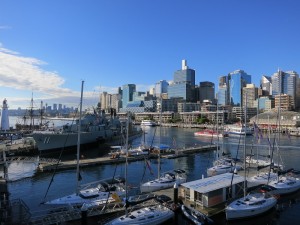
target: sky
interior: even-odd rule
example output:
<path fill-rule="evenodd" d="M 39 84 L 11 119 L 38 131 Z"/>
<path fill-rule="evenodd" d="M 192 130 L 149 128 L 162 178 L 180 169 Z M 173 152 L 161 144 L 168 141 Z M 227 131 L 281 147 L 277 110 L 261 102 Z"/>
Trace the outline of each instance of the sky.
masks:
<path fill-rule="evenodd" d="M 188 66 L 196 71 L 196 83 L 203 81 L 215 82 L 217 88 L 218 78 L 240 68 L 252 76 L 252 81 L 257 87 L 262 75 L 270 76 L 278 70 L 300 72 L 299 54 L 300 50 L 300 1 L 296 0 L 128 0 L 50 0 L 46 1 L 34 0 L 0 0 L 0 101 L 6 97 L 10 109 L 28 108 L 32 97 L 37 108 L 41 101 L 50 105 L 54 103 L 78 107 L 80 100 L 81 81 L 84 81 L 83 107 L 91 107 L 97 104 L 101 92 L 116 93 L 117 88 L 130 83 L 137 84 L 137 91 L 147 91 L 159 80 L 171 81 L 175 71 L 181 69 L 181 61 L 186 58 Z"/>

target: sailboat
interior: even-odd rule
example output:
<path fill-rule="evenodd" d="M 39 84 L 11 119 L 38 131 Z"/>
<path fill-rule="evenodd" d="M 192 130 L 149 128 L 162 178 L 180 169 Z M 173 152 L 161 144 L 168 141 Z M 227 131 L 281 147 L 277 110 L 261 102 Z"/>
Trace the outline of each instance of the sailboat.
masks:
<path fill-rule="evenodd" d="M 246 177 L 246 134 L 244 134 L 244 165 L 245 169 L 244 180 L 244 197 L 238 199 L 230 203 L 225 209 L 226 219 L 228 220 L 243 219 L 256 216 L 266 212 L 275 206 L 277 202 L 277 199 L 268 193 L 250 193 L 246 195 L 246 188 L 247 184 Z M 247 119 L 246 121 L 247 113 L 247 95 L 246 93 L 245 110 L 245 125 L 246 127 Z"/>
<path fill-rule="evenodd" d="M 269 185 L 274 188 L 276 189 L 272 191 L 273 194 L 277 194 L 282 195 L 289 194 L 297 191 L 300 190 L 300 179 L 295 177 L 289 176 L 291 175 L 286 175 L 287 173 L 282 172 L 278 171 L 277 174 L 277 179 L 270 181 Z M 279 130 L 278 135 L 282 132 L 280 132 L 281 124 L 280 126 L 281 116 L 280 114 L 281 110 L 281 90 L 280 89 L 279 95 L 278 119 L 278 124 Z M 280 143 L 277 143 L 277 147 L 278 161 L 279 159 L 279 150 L 278 146 L 280 146 Z M 278 136 L 278 142 L 280 142 L 279 136 Z"/>
<path fill-rule="evenodd" d="M 161 123 L 162 125 L 161 116 L 161 112 L 160 115 L 160 133 L 159 137 L 158 158 L 158 178 L 154 180 L 149 181 L 145 183 L 141 184 L 140 189 L 141 193 L 150 192 L 156 191 L 173 187 L 175 183 L 178 185 L 183 183 L 186 182 L 186 175 L 184 170 L 180 169 L 178 169 L 161 174 L 160 172 L 161 144 Z"/>
<path fill-rule="evenodd" d="M 260 171 L 261 169 L 269 167 L 269 168 L 273 169 L 273 167 L 277 167 L 280 168 L 283 166 L 274 163 L 273 159 L 271 157 L 271 140 L 270 142 L 271 133 L 270 126 L 268 126 L 268 133 L 269 151 L 269 155 L 270 159 L 268 160 L 254 159 L 250 156 L 250 157 L 246 156 L 246 162 L 248 163 L 252 163 L 257 165 L 257 170 Z M 269 181 L 278 179 L 277 178 L 277 173 L 273 172 L 274 171 L 271 171 L 267 172 L 260 172 L 257 174 L 248 178 L 248 184 L 252 186 L 265 185 L 269 183 Z M 254 122 L 254 127 L 255 135 L 257 135 L 259 139 L 261 135 L 259 133 L 260 131 L 255 123 Z M 269 122 L 267 123 L 270 124 Z M 269 116 L 268 119 L 269 120 Z"/>
<path fill-rule="evenodd" d="M 103 204 L 107 202 L 112 202 L 117 198 L 113 196 L 121 196 L 125 194 L 124 182 L 125 182 L 124 178 L 119 177 L 102 180 L 88 184 L 86 184 L 84 188 L 79 188 L 79 182 L 81 178 L 79 170 L 80 160 L 79 162 L 80 150 L 80 134 L 82 109 L 83 89 L 84 81 L 82 81 L 81 89 L 80 108 L 78 132 L 77 151 L 77 167 L 76 172 L 77 178 L 76 193 L 71 194 L 60 198 L 51 200 L 43 203 L 45 204 L 58 205 L 65 204 L 70 205 L 68 204 L 75 205 L 82 205 L 86 203 L 96 202 L 99 204 Z"/>
<path fill-rule="evenodd" d="M 128 214 L 128 207 L 130 203 L 131 202 L 126 199 L 128 199 L 128 195 L 127 184 L 124 186 L 126 187 L 125 208 L 125 215 L 116 218 L 112 220 L 105 224 L 106 225 L 138 225 L 136 224 L 143 225 L 153 225 L 160 224 L 174 217 L 174 212 L 165 206 L 159 204 L 154 206 L 147 207 L 143 207 L 139 209 L 132 211 Z M 125 176 L 127 179 L 127 167 L 128 165 L 127 156 L 126 154 L 125 171 Z M 126 149 L 128 149 L 128 137 L 127 135 L 126 142 Z"/>
<path fill-rule="evenodd" d="M 207 169 L 207 175 L 208 177 L 217 175 L 225 173 L 238 171 L 242 169 L 242 166 L 236 164 L 235 160 L 230 158 L 224 158 L 226 157 L 220 158 L 218 158 L 219 144 L 219 138 L 217 138 L 217 160 L 215 161 L 213 166 Z M 217 105 L 217 114 L 216 112 L 217 118 L 217 134 L 219 129 L 218 126 L 219 126 L 218 119 L 218 102 Z"/>

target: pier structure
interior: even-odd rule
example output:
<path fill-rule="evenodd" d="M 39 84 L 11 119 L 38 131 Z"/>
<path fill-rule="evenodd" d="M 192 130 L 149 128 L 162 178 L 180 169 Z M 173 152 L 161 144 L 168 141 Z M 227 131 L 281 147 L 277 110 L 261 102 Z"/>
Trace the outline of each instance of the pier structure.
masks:
<path fill-rule="evenodd" d="M 170 157 L 170 153 L 172 153 L 170 158 L 184 157 L 194 153 L 207 151 L 214 150 L 217 148 L 215 145 L 207 145 L 203 146 L 195 146 L 186 148 L 178 149 L 177 148 L 176 152 L 171 150 L 171 152 L 165 153 L 166 158 Z M 86 159 L 80 159 L 80 167 L 83 167 L 99 165 L 108 164 L 125 163 L 126 159 L 125 157 L 118 157 L 114 158 L 109 156 L 94 158 Z M 74 160 L 70 160 L 68 161 L 61 161 L 57 163 L 41 162 L 39 164 L 39 170 L 42 171 L 47 171 L 58 170 L 71 169 L 76 167 L 78 163 Z M 144 160 L 150 158 L 157 158 L 159 154 L 151 154 L 147 155 L 143 155 L 131 156 L 127 157 L 128 162 L 139 161 Z M 162 157 L 164 157 L 164 154 L 162 154 Z"/>

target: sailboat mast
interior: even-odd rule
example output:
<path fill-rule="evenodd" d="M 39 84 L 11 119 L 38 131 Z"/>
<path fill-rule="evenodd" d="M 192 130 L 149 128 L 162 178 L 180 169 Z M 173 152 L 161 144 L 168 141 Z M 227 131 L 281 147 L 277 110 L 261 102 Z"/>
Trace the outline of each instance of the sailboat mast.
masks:
<path fill-rule="evenodd" d="M 126 131 L 126 144 L 125 149 L 126 153 L 125 170 L 125 195 L 126 193 L 125 200 L 125 216 L 129 215 L 128 214 L 128 209 L 127 211 L 128 203 L 127 205 L 128 198 L 127 200 L 128 196 L 127 178 L 128 170 L 127 171 L 128 163 L 128 143 L 129 127 L 129 112 L 127 116 Z"/>
<path fill-rule="evenodd" d="M 219 157 L 219 116 L 218 111 L 219 107 L 218 98 L 218 94 L 217 97 L 217 102 L 216 121 L 217 125 L 216 123 L 217 138 L 217 156 L 216 158 L 218 161 Z"/>
<path fill-rule="evenodd" d="M 246 131 L 247 125 L 246 127 L 247 123 L 247 92 L 246 90 L 245 96 L 244 117 L 244 124 L 245 122 L 244 127 L 244 191 L 243 189 L 244 193 L 244 196 L 246 196 Z"/>
<path fill-rule="evenodd" d="M 80 141 L 81 133 L 81 121 L 82 111 L 82 107 L 83 91 L 84 81 L 82 81 L 81 88 L 80 106 L 79 115 L 78 133 L 77 146 L 77 168 L 76 172 L 77 180 L 76 191 L 77 195 L 79 192 L 79 188 L 80 174 L 79 168 L 80 152 L 80 147 L 81 139 Z"/>
<path fill-rule="evenodd" d="M 160 171 L 161 167 L 160 169 L 161 165 L 160 166 L 161 160 L 160 161 L 161 156 L 161 134 L 162 118 L 162 98 L 160 95 L 160 110 L 159 125 L 160 126 L 159 129 L 160 133 L 159 134 L 159 146 L 158 161 L 158 180 L 160 177 Z"/>

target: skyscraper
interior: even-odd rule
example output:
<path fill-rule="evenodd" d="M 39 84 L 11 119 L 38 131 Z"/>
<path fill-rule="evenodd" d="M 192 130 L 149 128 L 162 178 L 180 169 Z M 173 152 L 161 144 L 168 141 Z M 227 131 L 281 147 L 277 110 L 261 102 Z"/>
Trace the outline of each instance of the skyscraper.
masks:
<path fill-rule="evenodd" d="M 246 85 L 251 83 L 251 75 L 249 75 L 242 70 L 237 70 L 233 72 L 232 72 L 228 75 L 229 77 L 229 93 L 231 105 L 236 106 L 242 106 L 243 102 L 242 101 L 242 90 Z"/>
<path fill-rule="evenodd" d="M 173 83 L 170 84 L 168 88 L 168 98 L 182 98 L 183 100 L 190 101 L 194 101 L 192 90 L 194 89 L 195 85 L 195 70 L 188 68 L 186 60 L 182 60 L 182 68 L 181 70 L 177 70 L 174 74 L 174 78 Z"/>
<path fill-rule="evenodd" d="M 211 100 L 209 101 L 214 102 L 215 96 L 215 84 L 211 82 L 207 81 L 203 81 L 205 82 L 200 82 L 199 89 L 199 99 L 202 104 L 203 100 Z"/>
<path fill-rule="evenodd" d="M 162 93 L 167 93 L 169 84 L 166 80 L 161 80 L 155 84 L 155 95 L 156 97 L 160 97 Z"/>
<path fill-rule="evenodd" d="M 263 91 L 263 95 L 272 95 L 272 82 L 271 77 L 263 75 L 260 81 L 260 86 Z"/>
<path fill-rule="evenodd" d="M 218 92 L 217 96 L 218 94 L 217 100 L 219 105 L 224 105 L 222 106 L 229 105 L 229 87 L 228 76 L 221 76 L 219 79 Z"/>
<path fill-rule="evenodd" d="M 282 94 L 286 94 L 290 96 L 291 96 L 292 100 L 291 99 L 292 105 L 292 109 L 295 109 L 296 107 L 297 97 L 296 93 L 297 83 L 298 78 L 299 80 L 299 75 L 294 71 L 289 71 L 285 72 L 278 70 L 277 72 L 273 74 L 271 78 L 272 80 L 273 89 L 272 94 L 275 98 L 276 95 Z"/>
<path fill-rule="evenodd" d="M 133 92 L 137 91 L 136 90 L 136 85 L 134 84 L 125 84 L 127 85 L 123 85 L 122 96 L 122 108 L 126 108 L 128 103 L 133 100 Z"/>

